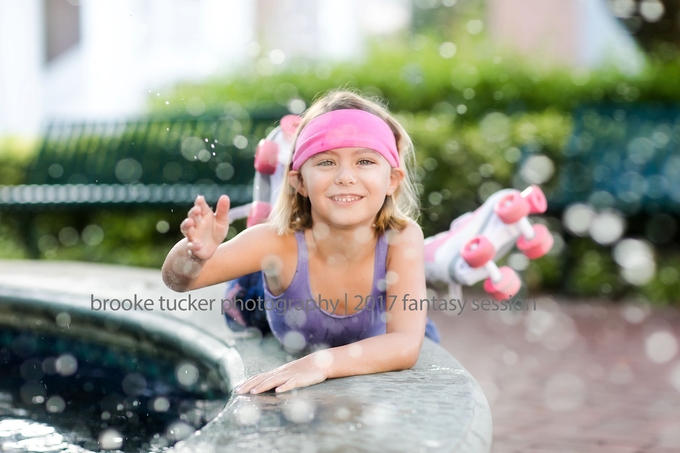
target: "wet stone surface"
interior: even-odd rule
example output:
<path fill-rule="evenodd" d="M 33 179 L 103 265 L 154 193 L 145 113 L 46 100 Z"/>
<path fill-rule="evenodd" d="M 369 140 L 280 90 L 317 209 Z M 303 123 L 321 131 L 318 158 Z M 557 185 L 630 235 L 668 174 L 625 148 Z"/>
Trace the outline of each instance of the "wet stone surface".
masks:
<path fill-rule="evenodd" d="M 487 451 L 491 425 L 486 402 L 481 390 L 457 361 L 427 339 L 417 365 L 411 370 L 329 380 L 319 385 L 281 394 L 270 392 L 258 395 L 233 396 L 222 415 L 202 430 L 201 436 L 188 439 L 176 445 L 178 452 L 196 451 L 210 445 L 219 445 L 214 451 L 268 451 L 291 452 L 354 451 L 358 452 L 381 451 L 459 451 L 464 452 Z M 253 340 L 238 342 L 236 346 L 245 358 L 259 349 L 267 351 L 262 360 L 247 367 L 246 374 L 256 373 L 259 368 L 269 369 L 287 357 L 273 337 L 265 337 L 262 343 Z"/>

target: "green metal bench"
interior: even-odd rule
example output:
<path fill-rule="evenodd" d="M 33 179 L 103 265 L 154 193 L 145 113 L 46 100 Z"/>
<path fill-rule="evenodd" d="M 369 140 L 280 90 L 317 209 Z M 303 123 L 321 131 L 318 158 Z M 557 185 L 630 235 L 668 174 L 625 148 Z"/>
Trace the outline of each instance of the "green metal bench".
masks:
<path fill-rule="evenodd" d="M 49 210 L 86 209 L 97 206 L 128 208 L 156 206 L 189 206 L 198 194 L 204 194 L 209 203 L 214 203 L 221 193 L 229 194 L 234 207 L 252 200 L 253 158 L 256 145 L 286 112 L 274 110 L 248 113 L 240 110 L 230 115 L 206 115 L 199 117 L 161 117 L 115 123 L 52 124 L 48 128 L 37 156 L 28 169 L 25 184 L 17 186 L 0 186 L 0 212 L 33 212 Z"/>
<path fill-rule="evenodd" d="M 587 202 L 599 208 L 613 207 L 628 215 L 662 212 L 680 214 L 680 105 L 634 104 L 630 105 L 605 105 L 583 106 L 574 112 L 574 130 L 563 153 L 556 187 L 546 193 L 552 210 L 561 210 L 575 202 Z"/>

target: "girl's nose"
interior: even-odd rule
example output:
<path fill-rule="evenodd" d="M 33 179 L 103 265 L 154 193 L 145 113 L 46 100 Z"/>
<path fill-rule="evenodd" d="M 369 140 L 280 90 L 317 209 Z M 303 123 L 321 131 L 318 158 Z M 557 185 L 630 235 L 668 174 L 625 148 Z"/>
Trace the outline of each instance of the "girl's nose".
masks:
<path fill-rule="evenodd" d="M 353 169 L 349 166 L 342 165 L 338 167 L 338 172 L 336 178 L 336 184 L 352 184 L 356 183 L 356 180 Z"/>

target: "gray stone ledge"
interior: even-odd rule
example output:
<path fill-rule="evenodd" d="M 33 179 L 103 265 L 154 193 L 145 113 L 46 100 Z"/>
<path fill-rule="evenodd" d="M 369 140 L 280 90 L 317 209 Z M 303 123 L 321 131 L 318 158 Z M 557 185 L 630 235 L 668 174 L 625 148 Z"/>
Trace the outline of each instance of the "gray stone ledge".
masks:
<path fill-rule="evenodd" d="M 491 450 L 492 422 L 487 401 L 478 384 L 456 359 L 426 338 L 416 367 L 408 370 L 335 379 L 284 394 L 232 395 L 221 414 L 201 430 L 175 445 L 175 452 L 275 451 L 282 452 L 443 452 L 482 453 Z M 159 271 L 119 266 L 42 261 L 0 261 L 0 297 L 18 297 L 35 304 L 48 303 L 58 310 L 64 309 L 90 315 L 124 318 L 126 323 L 162 333 L 164 337 L 175 335 L 177 347 L 189 355 L 211 361 L 222 368 L 231 388 L 245 378 L 283 364 L 292 359 L 272 336 L 244 338 L 227 330 L 218 303 L 212 311 L 180 312 L 92 312 L 90 305 L 91 296 L 124 299 L 133 296 L 156 299 L 160 297 L 186 298 L 188 293 L 176 294 L 163 286 Z M 192 297 L 218 300 L 222 297 L 223 285 L 191 292 Z"/>

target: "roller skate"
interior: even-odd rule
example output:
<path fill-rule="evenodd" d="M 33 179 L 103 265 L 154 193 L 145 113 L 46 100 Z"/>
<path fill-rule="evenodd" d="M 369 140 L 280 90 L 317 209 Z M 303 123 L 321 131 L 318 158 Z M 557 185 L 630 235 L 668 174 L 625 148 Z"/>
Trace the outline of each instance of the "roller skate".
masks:
<path fill-rule="evenodd" d="M 230 209 L 229 214 L 229 221 L 246 218 L 247 228 L 265 222 L 270 214 L 273 204 L 283 186 L 285 167 L 290 159 L 292 152 L 292 142 L 301 118 L 296 115 L 286 115 L 281 119 L 280 124 L 266 138 L 261 140 L 257 146 L 254 160 L 255 174 L 253 189 L 253 202 Z"/>
<path fill-rule="evenodd" d="M 516 272 L 508 266 L 498 267 L 495 262 L 503 257 L 515 246 L 530 259 L 536 259 L 545 255 L 553 246 L 553 236 L 543 224 L 531 224 L 527 215 L 544 213 L 547 208 L 547 201 L 540 187 L 533 185 L 522 192 L 512 189 L 505 189 L 497 192 L 487 199 L 485 203 L 473 212 L 466 213 L 452 222 L 449 230 L 425 239 L 425 258 L 426 278 L 429 282 L 436 281 L 448 283 L 450 292 L 454 295 L 461 295 L 461 285 L 470 286 L 484 279 L 484 290 L 497 300 L 508 299 L 516 295 L 522 284 Z"/>

